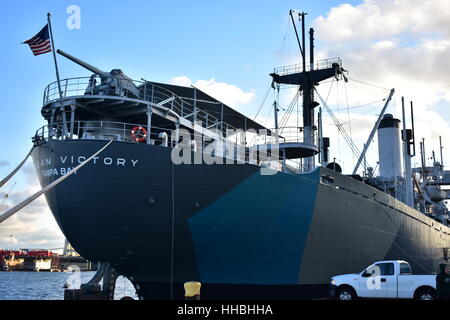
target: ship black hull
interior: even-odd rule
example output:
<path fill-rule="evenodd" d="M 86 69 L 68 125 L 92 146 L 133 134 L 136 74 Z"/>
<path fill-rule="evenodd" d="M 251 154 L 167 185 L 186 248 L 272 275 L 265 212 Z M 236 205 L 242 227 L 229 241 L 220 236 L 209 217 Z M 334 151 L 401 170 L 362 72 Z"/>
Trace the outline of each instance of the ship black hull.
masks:
<path fill-rule="evenodd" d="M 202 282 L 202 297 L 218 299 L 233 298 L 267 298 L 298 299 L 325 296 L 331 275 L 358 272 L 374 261 L 386 259 L 403 259 L 409 261 L 416 272 L 435 272 L 443 257 L 443 249 L 450 247 L 449 229 L 385 194 L 356 180 L 322 168 L 306 174 L 297 175 L 285 173 L 262 175 L 259 167 L 247 164 L 222 165 L 190 164 L 174 165 L 171 160 L 171 148 L 151 145 L 114 142 L 110 147 L 80 171 L 46 194 L 48 204 L 59 226 L 69 241 L 80 254 L 92 261 L 108 261 L 121 273 L 134 282 L 141 297 L 152 299 L 182 298 L 183 292 L 182 283 L 193 280 Z M 105 141 L 76 140 L 50 141 L 35 148 L 32 155 L 42 186 L 47 185 L 105 145 Z M 334 176 L 334 183 L 328 184 L 320 182 L 323 175 Z"/>

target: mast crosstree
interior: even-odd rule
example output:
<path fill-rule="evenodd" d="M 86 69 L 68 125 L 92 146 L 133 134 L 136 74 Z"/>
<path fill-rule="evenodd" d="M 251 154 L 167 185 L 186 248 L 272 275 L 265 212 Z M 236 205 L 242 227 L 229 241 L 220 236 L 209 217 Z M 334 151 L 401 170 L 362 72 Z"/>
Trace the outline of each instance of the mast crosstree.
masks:
<path fill-rule="evenodd" d="M 314 62 L 314 29 L 310 28 L 309 32 L 310 40 L 310 57 L 309 65 L 306 64 L 305 29 L 305 17 L 306 13 L 297 13 L 302 23 L 302 28 L 301 32 L 302 38 L 302 45 L 300 41 L 293 17 L 293 12 L 291 9 L 290 14 L 296 35 L 302 57 L 302 64 L 277 68 L 270 75 L 275 83 L 289 85 L 297 85 L 303 97 L 302 101 L 303 115 L 303 132 L 304 142 L 311 145 L 317 145 L 317 141 L 315 141 L 315 117 L 314 108 L 320 104 L 314 100 L 314 88 L 320 82 L 332 77 L 336 77 L 345 71 L 341 65 L 341 60 L 338 58 L 319 61 L 316 65 Z M 312 171 L 315 167 L 315 161 L 314 156 L 307 156 L 304 161 L 305 171 Z"/>

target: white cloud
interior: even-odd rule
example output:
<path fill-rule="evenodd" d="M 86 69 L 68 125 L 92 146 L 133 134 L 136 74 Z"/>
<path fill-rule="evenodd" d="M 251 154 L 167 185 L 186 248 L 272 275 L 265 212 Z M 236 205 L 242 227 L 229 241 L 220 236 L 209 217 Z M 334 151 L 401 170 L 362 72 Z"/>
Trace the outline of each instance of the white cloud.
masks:
<path fill-rule="evenodd" d="M 329 11 L 325 18 L 323 15 L 316 19 L 315 26 L 322 39 L 330 43 L 355 42 L 375 41 L 379 39 L 407 34 L 415 36 L 423 36 L 432 33 L 446 36 L 450 35 L 449 23 L 450 19 L 450 2 L 446 0 L 367 0 L 356 6 L 348 4 L 343 4 L 333 8 Z"/>
<path fill-rule="evenodd" d="M 410 95 L 414 100 L 423 99 L 417 103 L 429 105 L 443 98 L 450 101 L 450 62 L 447 58 L 450 54 L 450 1 L 431 0 L 427 1 L 410 0 L 382 1 L 365 0 L 362 4 L 355 6 L 344 4 L 331 9 L 325 17 L 321 16 L 315 20 L 314 24 L 317 32 L 317 36 L 323 43 L 320 56 L 338 56 L 342 58 L 344 67 L 349 70 L 351 77 L 369 80 L 387 87 L 394 87 L 404 95 Z"/>
<path fill-rule="evenodd" d="M 11 234 L 14 238 L 12 244 L 14 248 L 51 248 L 62 247 L 64 243 L 64 237 L 61 232 L 48 207 L 45 197 L 41 196 L 30 204 L 5 221 L 0 226 L 0 248 L 10 248 Z M 0 212 L 4 212 L 7 209 L 12 207 L 41 189 L 31 161 L 27 162 L 20 171 L 21 176 L 23 181 L 18 185 L 18 189 L 12 187 L 12 181 L 5 185 L 4 191 L 0 195 L 0 204 L 4 204 L 0 208 Z M 6 200 L 4 197 L 7 192 L 12 189 Z"/>
<path fill-rule="evenodd" d="M 179 77 L 175 77 L 170 80 L 171 83 L 177 85 L 184 86 L 188 87 L 192 85 L 193 83 L 191 79 L 185 76 L 177 76 Z"/>
<path fill-rule="evenodd" d="M 401 114 L 400 96 L 405 96 L 408 110 L 410 100 L 414 101 L 417 141 L 422 137 L 426 138 L 427 156 L 431 156 L 431 150 L 438 152 L 438 137 L 443 136 L 444 146 L 450 144 L 450 114 L 446 109 L 450 110 L 450 60 L 446 57 L 450 56 L 450 1 L 431 0 L 427 1 L 409 0 L 384 0 L 378 1 L 366 0 L 358 5 L 343 4 L 333 8 L 325 15 L 321 16 L 314 21 L 317 38 L 321 40 L 319 57 L 341 57 L 345 69 L 349 70 L 349 79 L 356 79 L 388 88 L 396 88 L 396 94 L 387 111 L 400 118 Z M 386 97 L 388 92 L 350 80 L 347 85 L 349 106 L 356 105 Z M 346 104 L 342 90 L 338 93 L 333 89 L 329 99 L 331 105 L 337 104 L 341 107 Z M 359 136 L 355 128 L 362 127 L 360 118 L 355 115 L 352 124 L 353 136 Z M 318 89 L 324 97 L 327 93 L 328 85 L 321 85 Z M 450 159 L 450 153 L 444 148 L 444 158 Z M 361 132 L 365 140 L 370 129 L 366 133 Z M 365 123 L 371 128 L 373 124 Z"/>
<path fill-rule="evenodd" d="M 238 106 L 250 103 L 255 97 L 255 93 L 253 89 L 249 91 L 245 91 L 236 86 L 235 85 L 217 81 L 213 78 L 206 80 L 198 80 L 194 82 L 189 78 L 185 76 L 179 76 L 171 79 L 170 81 L 172 84 L 184 86 L 193 86 L 203 91 L 209 95 L 222 102 L 232 107 L 238 107 Z"/>

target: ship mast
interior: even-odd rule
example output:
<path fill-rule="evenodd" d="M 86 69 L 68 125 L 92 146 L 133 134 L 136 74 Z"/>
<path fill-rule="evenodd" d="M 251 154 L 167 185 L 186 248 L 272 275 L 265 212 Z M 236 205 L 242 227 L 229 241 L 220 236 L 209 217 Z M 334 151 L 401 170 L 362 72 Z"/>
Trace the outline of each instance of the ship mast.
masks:
<path fill-rule="evenodd" d="M 302 57 L 302 64 L 300 69 L 298 66 L 281 68 L 275 71 L 271 75 L 276 84 L 298 85 L 303 97 L 302 101 L 303 115 L 303 142 L 307 145 L 313 146 L 317 149 L 317 142 L 315 138 L 315 129 L 316 131 L 314 108 L 320 105 L 314 99 L 314 87 L 322 81 L 342 73 L 343 71 L 339 59 L 333 60 L 326 60 L 318 67 L 314 69 L 314 31 L 311 27 L 309 31 L 310 39 L 310 57 L 309 66 L 307 69 L 306 60 L 305 29 L 305 17 L 307 13 L 303 12 L 297 14 L 302 24 L 301 37 L 301 45 L 293 15 L 293 9 L 289 13 L 291 18 Z M 315 169 L 315 155 L 309 155 L 304 157 L 304 171 L 310 171 Z"/>

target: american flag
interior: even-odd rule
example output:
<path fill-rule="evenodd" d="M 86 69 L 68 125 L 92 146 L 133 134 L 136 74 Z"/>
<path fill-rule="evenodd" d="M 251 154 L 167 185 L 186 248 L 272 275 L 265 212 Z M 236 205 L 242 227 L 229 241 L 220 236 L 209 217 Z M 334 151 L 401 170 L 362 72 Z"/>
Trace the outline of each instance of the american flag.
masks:
<path fill-rule="evenodd" d="M 52 50 L 50 42 L 48 23 L 40 32 L 30 39 L 23 42 L 27 44 L 31 47 L 30 48 L 35 56 L 49 52 L 53 51 Z"/>

